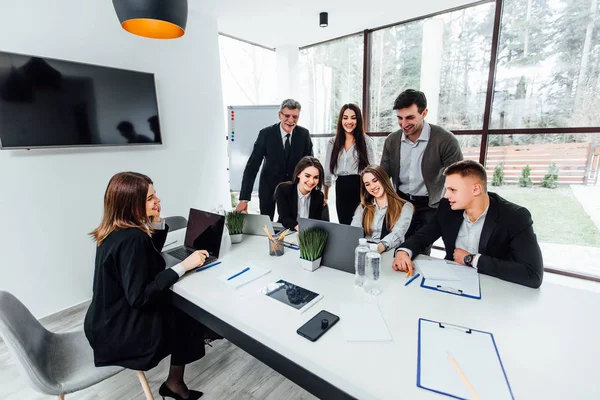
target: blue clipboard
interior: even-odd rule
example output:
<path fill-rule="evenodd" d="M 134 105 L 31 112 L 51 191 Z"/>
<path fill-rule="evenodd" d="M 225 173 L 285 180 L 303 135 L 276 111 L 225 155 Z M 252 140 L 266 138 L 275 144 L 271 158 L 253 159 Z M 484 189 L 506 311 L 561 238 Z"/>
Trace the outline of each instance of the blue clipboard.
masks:
<path fill-rule="evenodd" d="M 420 388 L 457 399 L 472 399 L 471 391 L 460 375 L 464 374 L 470 385 L 481 399 L 515 399 L 493 335 L 492 333 L 455 325 L 420 318 L 418 322 L 418 351 L 416 384 Z M 457 363 L 456 367 L 453 362 Z"/>
<path fill-rule="evenodd" d="M 446 293 L 479 300 L 481 299 L 481 288 L 480 283 L 478 278 L 476 285 L 472 285 L 467 290 L 461 281 L 449 281 L 445 282 L 435 281 L 431 284 L 427 283 L 424 276 L 420 285 L 423 288 L 429 289 Z"/>

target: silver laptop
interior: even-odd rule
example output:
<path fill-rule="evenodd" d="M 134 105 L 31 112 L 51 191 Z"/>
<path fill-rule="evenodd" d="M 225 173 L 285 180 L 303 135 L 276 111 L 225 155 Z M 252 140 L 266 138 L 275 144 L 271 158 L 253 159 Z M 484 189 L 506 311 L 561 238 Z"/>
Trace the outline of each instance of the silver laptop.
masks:
<path fill-rule="evenodd" d="M 363 228 L 312 219 L 299 218 L 299 231 L 309 228 L 318 228 L 328 232 L 328 238 L 322 256 L 321 265 L 336 269 L 342 271 L 351 273 L 355 273 L 354 258 L 354 254 L 355 248 L 359 245 L 358 240 L 364 237 Z"/>
<path fill-rule="evenodd" d="M 268 215 L 246 214 L 244 218 L 244 224 L 242 232 L 244 234 L 254 235 L 267 236 L 264 230 L 264 226 L 266 226 L 270 234 L 273 235 L 282 231 L 283 227 L 280 223 L 272 222 Z"/>

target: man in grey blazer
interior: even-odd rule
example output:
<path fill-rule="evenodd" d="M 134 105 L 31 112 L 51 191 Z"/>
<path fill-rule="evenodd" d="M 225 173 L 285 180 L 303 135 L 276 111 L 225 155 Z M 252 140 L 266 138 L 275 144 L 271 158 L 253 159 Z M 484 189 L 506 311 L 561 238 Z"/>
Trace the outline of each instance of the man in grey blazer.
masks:
<path fill-rule="evenodd" d="M 380 164 L 392 179 L 399 196 L 415 205 L 415 211 L 411 225 L 406 234 L 407 239 L 434 217 L 438 204 L 444 195 L 444 168 L 464 158 L 456 137 L 449 131 L 439 126 L 429 123 L 424 120 L 428 112 L 425 94 L 420 91 L 409 89 L 401 93 L 396 99 L 393 107 L 396 111 L 399 125 L 401 129 L 390 134 L 385 142 Z"/>

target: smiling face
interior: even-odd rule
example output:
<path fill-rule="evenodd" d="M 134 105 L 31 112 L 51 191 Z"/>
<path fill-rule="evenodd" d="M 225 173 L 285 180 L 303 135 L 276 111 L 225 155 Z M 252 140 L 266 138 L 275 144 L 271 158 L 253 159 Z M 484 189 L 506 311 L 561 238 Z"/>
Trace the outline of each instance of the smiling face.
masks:
<path fill-rule="evenodd" d="M 382 197 L 385 193 L 383 188 L 377 177 L 371 173 L 365 173 L 362 178 L 366 190 L 370 194 L 377 199 Z"/>
<path fill-rule="evenodd" d="M 426 117 L 428 110 L 424 108 L 423 113 L 419 113 L 418 108 L 416 104 L 413 104 L 409 107 L 396 110 L 399 125 L 406 137 L 414 142 L 420 135 L 422 131 L 424 124 L 424 118 Z"/>
<path fill-rule="evenodd" d="M 463 177 L 459 174 L 451 174 L 446 177 L 445 185 L 446 191 L 444 196 L 450 203 L 452 210 L 464 210 L 469 208 L 473 203 L 474 199 L 482 193 L 483 189 L 481 182 L 473 176 L 469 176 Z"/>
<path fill-rule="evenodd" d="M 279 113 L 279 118 L 281 122 L 281 126 L 286 133 L 291 133 L 294 128 L 297 124 L 299 118 L 300 110 L 298 109 L 291 109 L 284 107 Z"/>
<path fill-rule="evenodd" d="M 319 170 L 313 166 L 309 166 L 303 170 L 298 176 L 299 181 L 298 185 L 300 192 L 304 195 L 308 193 L 314 189 L 319 183 L 320 177 Z"/>
<path fill-rule="evenodd" d="M 357 117 L 355 111 L 349 108 L 344 111 L 342 118 L 342 125 L 345 132 L 348 133 L 352 134 L 356 128 L 357 124 Z"/>
<path fill-rule="evenodd" d="M 155 216 L 160 216 L 160 210 L 161 212 L 160 204 L 160 200 L 157 196 L 153 185 L 151 183 L 148 187 L 148 190 L 146 198 L 146 212 L 147 216 L 151 218 Z"/>

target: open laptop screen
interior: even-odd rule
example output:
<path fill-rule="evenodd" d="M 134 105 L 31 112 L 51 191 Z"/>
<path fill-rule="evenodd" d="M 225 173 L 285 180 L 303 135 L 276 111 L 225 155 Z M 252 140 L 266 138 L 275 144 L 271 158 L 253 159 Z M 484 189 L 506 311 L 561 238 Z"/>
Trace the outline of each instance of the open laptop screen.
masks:
<path fill-rule="evenodd" d="M 197 250 L 204 249 L 208 251 L 211 256 L 219 257 L 219 253 L 224 227 L 225 217 L 221 215 L 190 208 L 187 229 L 184 243 L 186 247 L 192 248 Z"/>

